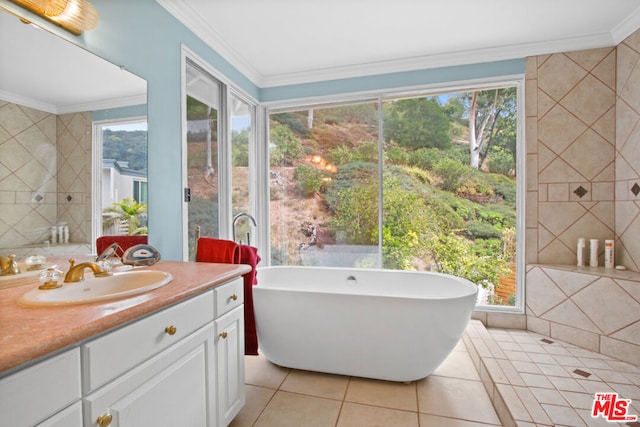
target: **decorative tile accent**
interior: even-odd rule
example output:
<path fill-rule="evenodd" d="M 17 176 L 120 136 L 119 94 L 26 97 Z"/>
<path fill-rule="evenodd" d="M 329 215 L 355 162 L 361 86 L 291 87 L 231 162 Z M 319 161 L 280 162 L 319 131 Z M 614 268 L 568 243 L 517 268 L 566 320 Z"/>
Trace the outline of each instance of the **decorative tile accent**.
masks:
<path fill-rule="evenodd" d="M 584 371 L 580 369 L 576 369 L 572 372 L 583 377 L 588 378 L 590 375 L 591 377 L 591 373 Z"/>
<path fill-rule="evenodd" d="M 638 183 L 634 183 L 630 190 L 634 195 L 634 196 L 638 196 L 638 195 L 640 192 L 640 185 L 639 187 Z"/>
<path fill-rule="evenodd" d="M 584 197 L 588 192 L 584 187 L 580 186 L 578 188 L 573 191 L 573 193 L 577 195 L 580 198 Z"/>
<path fill-rule="evenodd" d="M 547 344 L 553 344 L 554 342 L 555 341 L 546 338 L 542 338 L 544 339 L 541 339 L 541 341 Z"/>

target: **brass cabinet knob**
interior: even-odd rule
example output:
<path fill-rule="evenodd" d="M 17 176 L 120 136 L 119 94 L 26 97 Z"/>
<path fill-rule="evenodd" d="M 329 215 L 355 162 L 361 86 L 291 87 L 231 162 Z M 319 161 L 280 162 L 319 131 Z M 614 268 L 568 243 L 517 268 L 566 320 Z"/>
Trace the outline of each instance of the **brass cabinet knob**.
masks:
<path fill-rule="evenodd" d="M 112 421 L 112 415 L 108 413 L 99 416 L 96 421 L 99 426 L 101 427 L 105 427 L 110 425 Z"/>
<path fill-rule="evenodd" d="M 165 329 L 165 332 L 170 335 L 174 335 L 177 331 L 177 328 L 173 325 L 169 326 L 168 325 Z"/>
<path fill-rule="evenodd" d="M 219 335 L 222 339 L 226 339 L 228 335 L 226 331 L 224 331 L 219 334 Z"/>
<path fill-rule="evenodd" d="M 231 300 L 236 301 L 238 298 L 236 294 L 232 294 L 230 297 Z"/>

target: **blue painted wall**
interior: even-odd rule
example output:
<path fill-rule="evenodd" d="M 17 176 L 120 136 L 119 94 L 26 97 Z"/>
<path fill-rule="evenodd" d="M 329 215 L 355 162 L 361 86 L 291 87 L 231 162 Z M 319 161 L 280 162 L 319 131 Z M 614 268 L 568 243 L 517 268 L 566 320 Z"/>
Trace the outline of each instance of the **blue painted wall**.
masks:
<path fill-rule="evenodd" d="M 97 29 L 85 33 L 80 37 L 75 37 L 51 25 L 44 25 L 60 36 L 112 62 L 145 79 L 148 85 L 149 193 L 149 242 L 160 250 L 165 260 L 182 260 L 181 105 L 181 48 L 183 44 L 223 74 L 238 87 L 260 102 L 399 87 L 494 76 L 524 73 L 524 59 L 390 74 L 269 88 L 260 88 L 255 85 L 217 53 L 206 45 L 153 0 L 90 0 L 101 16 Z"/>

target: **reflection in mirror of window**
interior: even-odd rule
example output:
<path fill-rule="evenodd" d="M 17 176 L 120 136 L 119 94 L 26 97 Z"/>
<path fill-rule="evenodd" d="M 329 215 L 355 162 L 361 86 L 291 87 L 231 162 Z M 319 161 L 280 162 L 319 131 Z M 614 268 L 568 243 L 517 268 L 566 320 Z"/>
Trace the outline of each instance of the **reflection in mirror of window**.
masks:
<path fill-rule="evenodd" d="M 145 120 L 140 122 L 112 123 L 101 126 L 102 142 L 102 235 L 126 235 L 147 234 L 148 203 L 147 196 L 147 124 Z"/>

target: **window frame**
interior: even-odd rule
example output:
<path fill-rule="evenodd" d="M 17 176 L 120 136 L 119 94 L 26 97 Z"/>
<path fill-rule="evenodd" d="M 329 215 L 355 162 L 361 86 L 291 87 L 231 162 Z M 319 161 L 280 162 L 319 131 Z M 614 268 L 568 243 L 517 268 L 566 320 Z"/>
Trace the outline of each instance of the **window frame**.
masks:
<path fill-rule="evenodd" d="M 381 106 L 384 101 L 403 97 L 430 96 L 467 91 L 480 91 L 512 86 L 516 88 L 517 99 L 516 184 L 516 306 L 488 305 L 477 305 L 475 311 L 511 313 L 521 314 L 525 313 L 525 265 L 526 231 L 525 224 L 526 202 L 526 180 L 525 101 L 525 74 L 499 76 L 454 82 L 448 82 L 397 88 L 387 88 L 382 90 L 286 100 L 263 103 L 264 118 L 263 139 L 260 145 L 264 147 L 260 153 L 257 165 L 266 165 L 261 177 L 263 182 L 269 182 L 269 155 L 268 151 L 269 119 L 271 114 L 315 108 L 323 108 L 367 102 L 377 102 L 380 116 L 382 112 Z M 269 196 L 267 190 L 265 198 L 257 207 L 258 215 L 268 218 L 269 208 Z M 269 266 L 271 258 L 269 234 L 267 230 L 263 247 L 264 253 L 263 262 Z M 383 122 L 381 116 L 379 127 L 379 150 L 383 150 Z M 382 161 L 379 161 L 379 173 L 382 173 Z M 383 213 L 381 209 L 379 214 L 381 222 Z"/>

